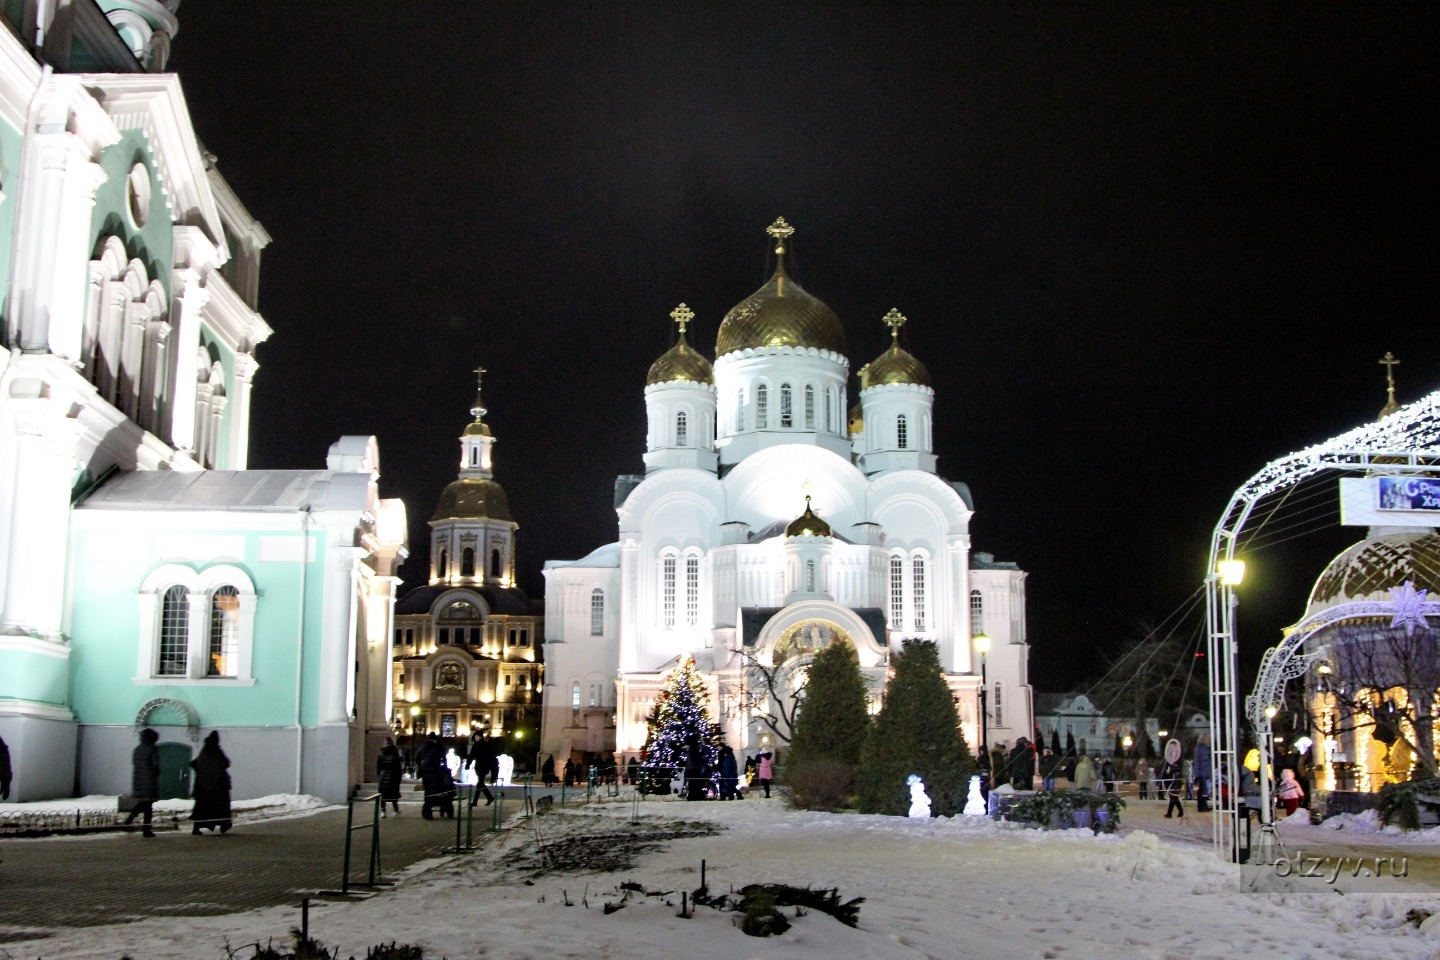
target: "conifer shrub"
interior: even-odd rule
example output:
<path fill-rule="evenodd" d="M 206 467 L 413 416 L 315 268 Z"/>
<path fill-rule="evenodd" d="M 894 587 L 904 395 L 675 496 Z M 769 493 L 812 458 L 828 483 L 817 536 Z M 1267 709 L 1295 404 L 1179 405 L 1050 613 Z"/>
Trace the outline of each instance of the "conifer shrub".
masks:
<path fill-rule="evenodd" d="M 842 810 L 850 805 L 855 768 L 837 761 L 821 759 L 797 764 L 793 761 L 786 768 L 785 784 L 786 798 L 790 805 L 798 809 L 832 812 Z"/>
<path fill-rule="evenodd" d="M 906 778 L 913 773 L 923 778 L 935 816 L 952 816 L 962 812 L 975 764 L 960 729 L 957 707 L 941 671 L 937 645 L 927 641 L 906 641 L 901 653 L 893 658 L 883 706 L 869 730 L 856 777 L 857 802 L 861 813 L 905 814 L 910 806 Z"/>
<path fill-rule="evenodd" d="M 855 650 L 847 643 L 834 643 L 816 654 L 809 667 L 805 699 L 798 712 L 787 758 L 785 780 L 790 802 L 801 809 L 838 810 L 848 805 L 855 770 L 858 766 L 870 723 L 866 700 L 866 689 Z"/>

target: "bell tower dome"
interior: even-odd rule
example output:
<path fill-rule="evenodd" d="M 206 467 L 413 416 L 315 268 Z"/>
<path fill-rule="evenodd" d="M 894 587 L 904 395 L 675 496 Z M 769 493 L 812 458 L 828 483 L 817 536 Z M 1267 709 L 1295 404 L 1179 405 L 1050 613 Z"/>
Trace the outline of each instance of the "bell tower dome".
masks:
<path fill-rule="evenodd" d="M 717 468 L 715 445 L 716 396 L 712 366 L 706 358 L 689 346 L 686 340 L 686 326 L 696 315 L 682 302 L 670 314 L 680 331 L 675 345 L 652 364 L 648 373 L 645 397 L 648 423 L 647 448 L 644 458 L 647 473 L 668 468 L 684 467 L 714 472 Z"/>

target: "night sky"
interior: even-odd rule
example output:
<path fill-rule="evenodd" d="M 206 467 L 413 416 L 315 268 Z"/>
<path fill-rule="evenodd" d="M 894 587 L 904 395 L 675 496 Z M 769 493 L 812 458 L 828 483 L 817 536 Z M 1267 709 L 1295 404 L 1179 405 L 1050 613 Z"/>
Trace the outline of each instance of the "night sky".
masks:
<path fill-rule="evenodd" d="M 887 346 L 882 314 L 896 306 L 910 318 L 901 342 L 930 368 L 936 392 L 935 444 L 942 475 L 974 491 L 973 546 L 1027 569 L 1032 680 L 1051 690 L 1103 671 L 1106 654 L 1174 611 L 1201 585 L 1210 533 L 1232 491 L 1268 461 L 1374 418 L 1385 399 L 1382 353 L 1395 351 L 1401 402 L 1440 388 L 1436 323 L 1437 9 L 1434 4 L 788 4 L 250 3 L 185 0 L 171 65 L 181 76 L 199 135 L 244 203 L 275 238 L 262 259 L 261 309 L 276 334 L 258 349 L 252 468 L 316 468 L 340 434 L 379 436 L 383 495 L 403 497 L 412 518 L 407 584 L 423 583 L 429 519 L 442 486 L 454 478 L 477 365 L 484 364 L 497 470 L 518 521 L 522 585 L 538 597 L 544 560 L 576 558 L 615 538 L 614 476 L 643 472 L 645 371 L 675 336 L 667 313 L 682 300 L 697 312 L 690 340 L 711 356 L 723 313 L 767 280 L 765 226 L 781 214 L 796 226 L 791 273 L 845 323 L 853 372 Z M 1302 613 L 1306 590 L 1331 556 L 1364 531 L 1331 527 L 1251 558 L 1240 629 L 1250 659 Z"/>

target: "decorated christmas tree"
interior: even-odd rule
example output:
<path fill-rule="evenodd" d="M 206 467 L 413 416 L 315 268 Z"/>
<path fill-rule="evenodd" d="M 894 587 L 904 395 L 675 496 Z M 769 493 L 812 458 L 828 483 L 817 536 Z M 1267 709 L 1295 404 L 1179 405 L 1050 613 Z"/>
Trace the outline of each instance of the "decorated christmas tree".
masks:
<path fill-rule="evenodd" d="M 646 786 L 655 789 L 668 782 L 677 770 L 683 772 L 692 753 L 703 767 L 706 776 L 716 776 L 723 737 L 718 726 L 712 723 L 708 715 L 709 695 L 692 658 L 686 654 L 667 679 L 665 687 L 658 696 L 654 710 L 647 719 L 648 727 L 644 766 L 649 774 Z"/>

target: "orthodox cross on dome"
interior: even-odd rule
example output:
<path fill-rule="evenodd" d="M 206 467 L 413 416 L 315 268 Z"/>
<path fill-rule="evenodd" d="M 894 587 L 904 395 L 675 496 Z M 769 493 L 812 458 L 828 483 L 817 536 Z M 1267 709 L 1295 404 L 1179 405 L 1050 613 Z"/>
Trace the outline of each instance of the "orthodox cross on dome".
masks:
<path fill-rule="evenodd" d="M 483 375 L 488 371 L 482 366 L 477 366 L 473 372 L 477 375 L 477 390 L 474 403 L 470 411 L 478 423 L 487 411 L 483 403 L 481 395 L 481 389 L 483 381 Z"/>
<path fill-rule="evenodd" d="M 1394 599 L 1394 615 L 1390 627 L 1405 626 L 1408 634 L 1412 636 L 1417 626 L 1428 629 L 1428 621 L 1423 611 L 1428 590 L 1416 590 L 1412 581 L 1407 580 L 1402 587 L 1392 588 L 1388 590 Z"/>
<path fill-rule="evenodd" d="M 882 319 L 883 323 L 891 328 L 892 338 L 898 341 L 898 334 L 900 327 L 907 323 L 907 318 L 899 312 L 897 308 L 892 308 Z"/>
<path fill-rule="evenodd" d="M 695 313 L 686 304 L 682 302 L 669 314 L 678 326 L 682 339 L 688 324 L 694 317 Z"/>
<path fill-rule="evenodd" d="M 795 233 L 795 228 L 787 223 L 782 215 L 776 219 L 773 224 L 766 228 L 766 233 L 776 240 L 775 253 L 782 256 L 785 252 L 785 240 Z"/>
<path fill-rule="evenodd" d="M 1387 351 L 1384 357 L 1377 362 L 1386 367 L 1387 389 L 1387 402 L 1381 413 L 1382 417 L 1387 416 L 1400 408 L 1395 396 L 1395 382 L 1392 368 L 1402 362 L 1393 357 L 1392 351 Z"/>

